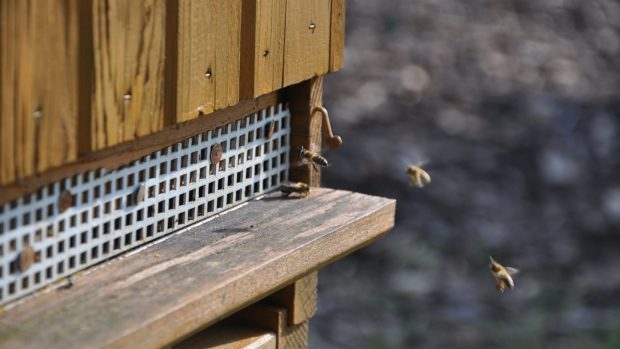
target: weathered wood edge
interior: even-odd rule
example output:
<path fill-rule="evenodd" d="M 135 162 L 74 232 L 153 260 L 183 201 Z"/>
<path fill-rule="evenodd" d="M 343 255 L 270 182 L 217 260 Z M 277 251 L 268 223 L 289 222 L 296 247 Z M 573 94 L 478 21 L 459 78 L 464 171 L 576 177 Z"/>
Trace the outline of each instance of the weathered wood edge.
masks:
<path fill-rule="evenodd" d="M 39 188 L 60 179 L 100 168 L 113 169 L 120 167 L 151 153 L 205 131 L 225 124 L 262 109 L 276 104 L 281 98 L 278 92 L 273 92 L 251 100 L 247 100 L 229 108 L 218 110 L 212 113 L 190 121 L 169 126 L 159 132 L 82 156 L 75 162 L 51 169 L 41 174 L 21 179 L 7 185 L 0 187 L 0 203 L 6 202 L 35 191 Z"/>

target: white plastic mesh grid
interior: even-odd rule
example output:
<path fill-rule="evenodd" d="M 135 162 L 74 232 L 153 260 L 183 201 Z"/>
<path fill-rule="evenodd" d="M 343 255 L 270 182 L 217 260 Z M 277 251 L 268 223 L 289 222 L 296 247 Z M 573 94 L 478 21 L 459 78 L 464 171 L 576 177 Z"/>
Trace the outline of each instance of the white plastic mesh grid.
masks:
<path fill-rule="evenodd" d="M 163 149 L 109 173 L 102 168 L 56 182 L 31 194 L 0 205 L 0 305 L 8 303 L 69 275 L 246 201 L 277 187 L 288 178 L 290 113 L 283 105 L 279 104 L 214 130 L 210 130 Z M 33 263 L 24 271 L 20 270 L 19 256 L 28 245 L 34 252 Z M 216 165 L 210 162 L 211 146 L 217 143 L 222 147 L 221 160 Z M 72 194 L 73 204 L 61 213 L 60 197 L 65 190 Z M 142 183 L 144 187 L 144 201 L 136 203 L 135 194 Z M 272 137 L 267 139 L 272 121 L 275 127 Z"/>

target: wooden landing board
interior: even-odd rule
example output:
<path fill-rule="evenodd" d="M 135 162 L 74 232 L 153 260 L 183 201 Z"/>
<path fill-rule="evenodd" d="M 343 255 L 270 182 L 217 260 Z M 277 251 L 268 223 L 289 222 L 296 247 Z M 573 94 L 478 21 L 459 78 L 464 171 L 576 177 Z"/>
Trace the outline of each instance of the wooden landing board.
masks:
<path fill-rule="evenodd" d="M 336 190 L 313 188 L 309 197 L 283 199 L 277 192 L 215 218 L 208 222 L 172 236 L 150 247 L 108 263 L 78 278 L 76 285 L 68 289 L 50 290 L 0 315 L 0 348 L 159 348 L 198 331 L 276 291 L 295 280 L 332 262 L 378 239 L 394 226 L 395 200 Z"/>

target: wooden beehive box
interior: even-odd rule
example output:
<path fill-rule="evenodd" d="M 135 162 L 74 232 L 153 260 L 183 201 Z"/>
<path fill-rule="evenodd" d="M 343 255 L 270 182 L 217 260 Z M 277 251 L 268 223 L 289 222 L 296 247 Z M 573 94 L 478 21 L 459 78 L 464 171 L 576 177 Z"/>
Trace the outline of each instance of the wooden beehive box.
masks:
<path fill-rule="evenodd" d="M 287 348 L 307 346 L 308 321 L 316 309 L 317 270 L 384 235 L 393 225 L 395 201 L 351 192 L 320 188 L 320 173 L 311 166 L 294 166 L 300 159 L 300 147 L 320 152 L 326 129 L 322 112 L 322 76 L 343 66 L 345 0 L 0 0 L 0 303 L 5 311 L 0 315 L 0 348 L 192 348 L 221 347 Z M 276 189 L 287 180 L 311 185 L 310 196 L 282 198 Z"/>

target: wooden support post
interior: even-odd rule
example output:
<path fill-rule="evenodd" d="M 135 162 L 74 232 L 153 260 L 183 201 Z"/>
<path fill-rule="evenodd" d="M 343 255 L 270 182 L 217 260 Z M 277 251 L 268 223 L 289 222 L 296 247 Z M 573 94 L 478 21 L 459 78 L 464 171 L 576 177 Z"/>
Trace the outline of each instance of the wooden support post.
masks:
<path fill-rule="evenodd" d="M 287 321 L 289 326 L 300 324 L 307 321 L 316 313 L 317 295 L 318 272 L 313 272 L 308 275 L 298 280 L 281 290 L 268 297 L 266 301 L 271 304 L 286 307 L 288 316 Z"/>
<path fill-rule="evenodd" d="M 285 308 L 261 304 L 256 304 L 240 311 L 229 318 L 230 322 L 253 326 L 274 332 L 277 338 L 277 349 L 302 349 L 307 348 L 308 328 L 308 322 L 304 322 L 300 324 L 291 326 L 287 326 L 287 311 Z"/>
<path fill-rule="evenodd" d="M 309 150 L 320 153 L 321 149 L 321 117 L 317 113 L 313 113 L 315 107 L 322 106 L 322 102 L 323 80 L 322 75 L 286 88 L 285 93 L 289 102 L 289 107 L 291 114 L 291 144 L 290 163 L 294 164 L 300 160 L 300 148 L 303 147 Z M 291 181 L 308 183 L 311 187 L 320 187 L 320 172 L 317 168 L 307 165 L 302 166 L 292 166 L 290 172 L 290 177 Z"/>

